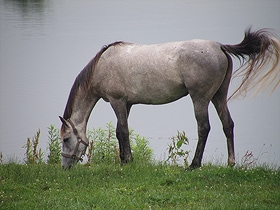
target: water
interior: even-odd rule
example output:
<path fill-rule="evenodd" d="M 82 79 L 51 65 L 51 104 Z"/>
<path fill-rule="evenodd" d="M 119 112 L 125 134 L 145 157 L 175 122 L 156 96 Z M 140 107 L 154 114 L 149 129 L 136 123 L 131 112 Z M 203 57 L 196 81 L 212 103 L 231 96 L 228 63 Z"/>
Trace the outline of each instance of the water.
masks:
<path fill-rule="evenodd" d="M 57 115 L 62 115 L 71 86 L 76 76 L 79 72 L 103 45 L 119 40 L 147 44 L 191 39 L 195 38 L 208 39 L 231 44 L 240 42 L 245 28 L 251 25 L 256 29 L 266 27 L 280 31 L 280 1 L 263 1 L 250 0 L 244 1 L 223 1 L 219 0 L 211 1 L 204 0 L 196 1 L 147 1 L 114 1 L 110 0 L 104 1 L 64 1 L 60 0 L 38 1 L 0 0 L 0 148 L 6 160 L 16 157 L 21 161 L 24 154 L 23 146 L 27 137 L 33 136 L 37 130 L 41 128 L 41 142 L 40 147 L 47 148 L 47 127 L 53 124 L 59 128 L 61 124 Z M 280 89 L 278 88 L 269 98 L 267 92 L 255 98 L 231 101 L 229 105 L 235 124 L 235 148 L 238 160 L 249 150 L 262 162 L 279 165 L 280 159 Z M 184 130 L 190 139 L 191 158 L 197 142 L 196 123 L 190 98 L 187 97 L 176 102 L 167 105 L 155 106 L 138 105 L 133 107 L 129 120 L 130 125 L 136 132 L 148 137 L 157 159 L 165 159 L 169 137 L 177 134 L 177 130 Z M 211 131 L 206 148 L 204 158 L 211 161 L 225 162 L 227 155 L 226 142 L 222 132 L 221 125 L 212 106 L 210 106 Z M 102 126 L 111 121 L 115 124 L 116 119 L 111 108 L 107 103 L 100 101 L 93 111 L 88 126 L 90 128 Z M 235 81 L 230 88 L 236 87 Z"/>

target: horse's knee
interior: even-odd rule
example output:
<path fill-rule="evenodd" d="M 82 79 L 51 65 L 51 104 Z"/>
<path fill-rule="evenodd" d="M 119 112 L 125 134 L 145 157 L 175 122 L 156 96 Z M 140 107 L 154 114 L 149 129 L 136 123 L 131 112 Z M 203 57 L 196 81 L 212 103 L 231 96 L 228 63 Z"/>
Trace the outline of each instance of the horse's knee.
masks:
<path fill-rule="evenodd" d="M 203 124 L 199 124 L 198 127 L 198 131 L 199 139 L 205 140 L 206 141 L 208 135 L 211 129 L 211 127 L 209 123 L 210 122 L 204 122 Z"/>

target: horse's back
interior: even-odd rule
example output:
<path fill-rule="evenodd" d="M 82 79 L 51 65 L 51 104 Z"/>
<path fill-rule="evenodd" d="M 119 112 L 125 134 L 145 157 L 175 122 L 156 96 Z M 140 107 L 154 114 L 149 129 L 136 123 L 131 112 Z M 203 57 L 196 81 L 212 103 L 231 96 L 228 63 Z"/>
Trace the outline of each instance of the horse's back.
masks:
<path fill-rule="evenodd" d="M 194 40 L 184 41 L 147 45 L 143 45 L 128 43 L 120 44 L 109 48 L 102 56 L 99 62 L 116 69 L 122 68 L 126 71 L 148 71 L 155 70 L 163 71 L 168 68 L 170 71 L 179 70 L 184 65 L 188 68 L 192 65 L 203 68 L 211 66 L 219 68 L 222 58 L 224 62 L 226 57 L 221 48 L 221 44 L 213 41 L 196 39 Z M 188 61 L 187 65 L 184 64 Z"/>

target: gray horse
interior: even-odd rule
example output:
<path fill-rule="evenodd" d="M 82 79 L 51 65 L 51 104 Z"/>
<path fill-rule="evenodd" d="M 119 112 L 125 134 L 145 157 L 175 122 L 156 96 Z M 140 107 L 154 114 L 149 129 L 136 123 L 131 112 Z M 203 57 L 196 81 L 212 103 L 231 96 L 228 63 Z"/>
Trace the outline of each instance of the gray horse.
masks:
<path fill-rule="evenodd" d="M 269 84 L 275 89 L 279 84 L 280 42 L 272 33 L 264 29 L 253 32 L 247 28 L 243 41 L 236 45 L 224 45 L 214 41 L 196 40 L 150 45 L 141 45 L 123 42 L 117 42 L 103 47 L 81 72 L 77 77 L 72 87 L 67 103 L 63 117 L 60 117 L 62 124 L 61 130 L 62 148 L 62 166 L 67 169 L 74 163 L 82 159 L 88 145 L 86 134 L 86 126 L 91 112 L 98 100 L 102 99 L 110 103 L 117 117 L 117 125 L 116 134 L 119 144 L 121 162 L 126 163 L 132 160 L 132 156 L 129 139 L 128 118 L 131 107 L 135 104 L 165 104 L 179 99 L 189 94 L 193 102 L 198 131 L 198 144 L 190 168 L 200 167 L 205 146 L 210 127 L 208 113 L 208 108 L 210 101 L 214 104 L 222 124 L 227 141 L 228 153 L 228 165 L 235 165 L 233 128 L 234 124 L 227 106 L 228 96 L 227 96 L 229 84 L 232 76 L 232 60 L 230 54 L 240 59 L 243 68 L 235 71 L 244 78 L 232 96 L 242 91 L 247 91 L 253 88 L 263 89 Z"/>

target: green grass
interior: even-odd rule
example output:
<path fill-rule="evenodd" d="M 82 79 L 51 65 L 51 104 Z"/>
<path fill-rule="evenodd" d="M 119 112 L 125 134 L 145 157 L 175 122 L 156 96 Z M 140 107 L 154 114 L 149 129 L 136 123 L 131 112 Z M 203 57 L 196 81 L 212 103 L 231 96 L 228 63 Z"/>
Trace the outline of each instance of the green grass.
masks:
<path fill-rule="evenodd" d="M 237 168 L 232 168 L 213 166 L 205 166 L 199 169 L 192 171 L 186 171 L 182 167 L 157 164 L 143 164 L 135 162 L 122 167 L 117 164 L 102 164 L 89 167 L 78 165 L 68 170 L 62 170 L 59 165 L 54 165 L 38 164 L 30 165 L 8 164 L 0 165 L 0 209 L 280 209 L 280 171 L 261 168 L 256 168 L 248 170 Z"/>

